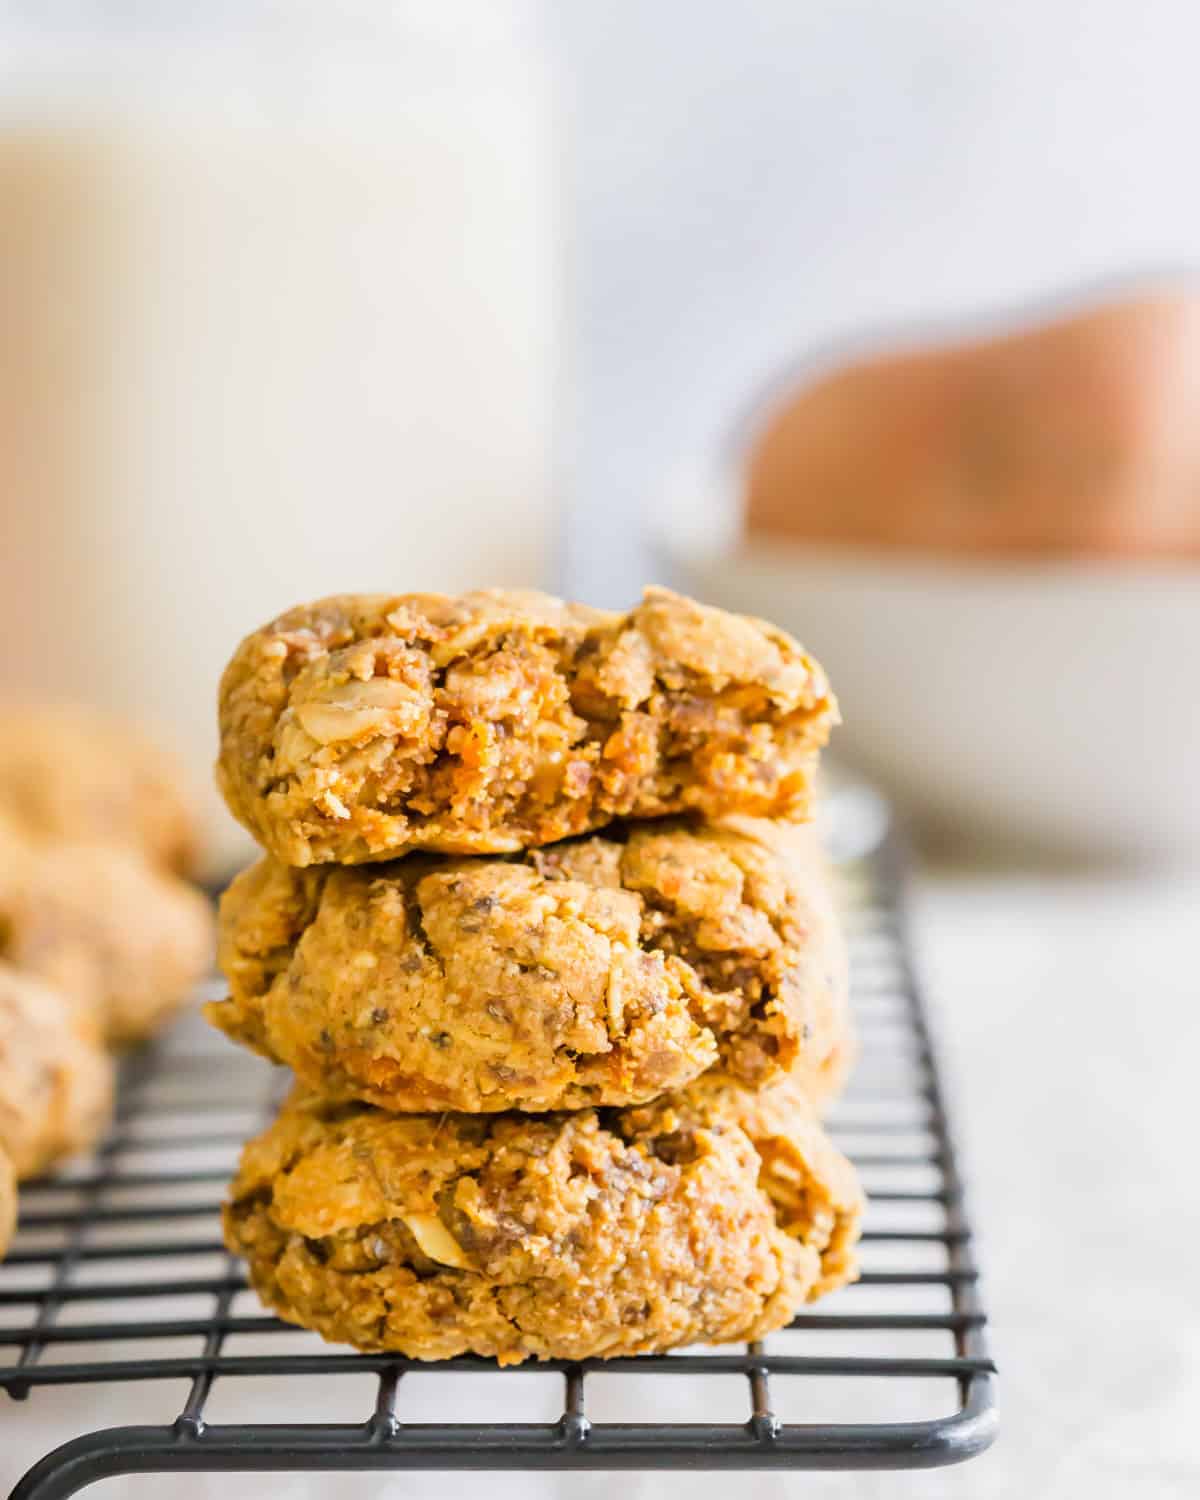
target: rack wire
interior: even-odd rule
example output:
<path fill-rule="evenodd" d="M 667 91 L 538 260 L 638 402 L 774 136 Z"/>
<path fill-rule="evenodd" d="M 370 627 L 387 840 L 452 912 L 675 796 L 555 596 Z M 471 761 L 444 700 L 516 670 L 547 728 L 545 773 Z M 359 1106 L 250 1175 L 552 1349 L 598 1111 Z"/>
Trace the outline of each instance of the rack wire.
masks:
<path fill-rule="evenodd" d="M 127 1063 L 115 1126 L 89 1162 L 23 1190 L 19 1234 L 0 1272 L 0 1388 L 32 1408 L 50 1386 L 142 1383 L 162 1403 L 165 1380 L 186 1381 L 187 1397 L 154 1423 L 110 1427 L 70 1439 L 33 1466 L 15 1488 L 11 1500 L 55 1500 L 112 1474 L 202 1471 L 470 1469 L 864 1469 L 928 1467 L 959 1462 L 985 1449 L 995 1434 L 994 1375 L 962 1181 L 923 998 L 912 971 L 903 908 L 905 858 L 891 834 L 870 851 L 843 859 L 861 1061 L 851 1088 L 829 1121 L 832 1135 L 857 1162 L 871 1199 L 862 1246 L 863 1277 L 761 1343 L 581 1363 L 551 1362 L 501 1371 L 491 1361 L 463 1357 L 433 1365 L 336 1349 L 263 1313 L 219 1238 L 218 1205 L 242 1142 L 265 1122 L 280 1085 L 269 1069 L 225 1044 L 193 1017 Z M 0 1430 L 21 1409 L 0 1413 Z"/>

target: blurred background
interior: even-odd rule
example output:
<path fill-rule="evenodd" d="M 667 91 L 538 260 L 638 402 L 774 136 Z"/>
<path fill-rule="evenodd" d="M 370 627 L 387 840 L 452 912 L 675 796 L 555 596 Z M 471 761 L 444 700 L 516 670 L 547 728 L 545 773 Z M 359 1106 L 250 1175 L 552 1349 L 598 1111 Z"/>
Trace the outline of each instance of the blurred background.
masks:
<path fill-rule="evenodd" d="M 562 263 L 545 40 L 532 4 L 347 3 L 115 4 L 0 6 L 0 471 L 5 510 L 0 619 L 9 650 L 0 669 L 5 697 L 80 699 L 160 722 L 189 756 L 196 780 L 211 787 L 217 676 L 239 637 L 295 601 L 334 592 L 546 582 L 558 523 L 551 509 L 552 397 Z M 241 847 L 213 792 L 208 805 L 219 857 Z"/>
<path fill-rule="evenodd" d="M 1193 186 L 1200 10 L 1186 0 L 1024 0 L 981 6 L 954 0 L 608 0 L 212 0 L 207 4 L 7 0 L 0 11 L 0 700 L 79 700 L 159 725 L 209 787 L 218 673 L 240 636 L 291 603 L 331 592 L 531 584 L 618 606 L 655 578 L 791 627 L 828 667 L 845 707 L 835 753 L 886 785 L 934 852 L 914 889 L 919 932 L 957 1067 L 995 1291 L 1006 1435 L 987 1457 L 947 1476 L 804 1478 L 806 1496 L 1194 1495 L 1200 1339 L 1190 1255 L 1198 1225 L 1191 1161 L 1200 739 L 1200 198 Z M 245 845 L 210 793 L 211 867 L 227 868 Z M 22 1425 L 25 1463 L 62 1434 L 66 1408 Z M 764 1476 L 745 1495 L 790 1492 Z"/>
<path fill-rule="evenodd" d="M 1188 188 L 1187 146 L 1200 122 L 1191 69 L 1200 21 L 1185 3 L 964 6 L 945 0 L 750 5 L 477 3 L 136 5 L 0 5 L 0 472 L 7 542 L 0 555 L 3 697 L 82 699 L 161 722 L 208 786 L 215 678 L 238 637 L 288 603 L 333 591 L 528 583 L 622 605 L 651 577 L 778 618 L 828 662 L 846 704 L 840 750 L 897 789 L 932 832 L 1112 856 L 1189 857 L 1200 843 L 1191 771 L 1200 743 L 1193 684 L 1200 543 L 1200 322 L 1191 274 L 1200 256 L 1200 201 Z M 218 857 L 238 847 L 214 796 L 209 805 Z"/>

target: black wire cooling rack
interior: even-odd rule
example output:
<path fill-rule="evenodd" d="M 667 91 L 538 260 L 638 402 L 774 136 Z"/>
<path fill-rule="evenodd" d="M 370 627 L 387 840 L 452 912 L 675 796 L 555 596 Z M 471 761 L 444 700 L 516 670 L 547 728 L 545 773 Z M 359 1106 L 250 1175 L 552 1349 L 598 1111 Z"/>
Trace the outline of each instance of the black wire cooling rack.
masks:
<path fill-rule="evenodd" d="M 19 1405 L 0 1412 L 0 1435 L 62 1386 L 138 1386 L 140 1423 L 86 1432 L 51 1451 L 18 1481 L 12 1500 L 51 1500 L 116 1474 L 235 1470 L 913 1468 L 955 1463 L 983 1450 L 995 1434 L 993 1374 L 962 1186 L 924 1005 L 911 968 L 903 915 L 903 858 L 892 836 L 872 852 L 842 860 L 862 1057 L 854 1082 L 830 1122 L 831 1132 L 859 1167 L 871 1199 L 862 1248 L 863 1277 L 759 1344 L 501 1371 L 489 1361 L 466 1357 L 432 1365 L 336 1349 L 263 1313 L 219 1238 L 218 1205 L 242 1141 L 262 1126 L 278 1086 L 264 1065 L 239 1054 L 192 1017 L 127 1065 L 116 1126 L 87 1164 L 23 1190 L 19 1234 L 0 1272 L 0 1385 Z"/>

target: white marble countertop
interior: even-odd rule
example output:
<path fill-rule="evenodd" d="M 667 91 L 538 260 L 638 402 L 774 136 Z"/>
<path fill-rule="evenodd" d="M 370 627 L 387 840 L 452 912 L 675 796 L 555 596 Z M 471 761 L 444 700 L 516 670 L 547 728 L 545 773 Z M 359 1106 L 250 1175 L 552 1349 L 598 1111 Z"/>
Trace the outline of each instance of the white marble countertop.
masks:
<path fill-rule="evenodd" d="M 862 1475 L 385 1476 L 121 1478 L 94 1487 L 97 1496 L 237 1499 L 268 1490 L 274 1500 L 458 1496 L 485 1489 L 491 1500 L 531 1496 L 592 1500 L 619 1486 L 631 1500 L 662 1496 L 882 1500 L 1117 1500 L 1182 1500 L 1200 1493 L 1200 1305 L 1196 1273 L 1200 1212 L 1195 1156 L 1200 1035 L 1200 876 L 1134 878 L 1048 871 L 946 869 L 929 870 L 917 884 L 915 908 L 920 952 L 948 1057 L 951 1089 L 965 1142 L 1000 1367 L 1001 1437 L 990 1452 L 960 1468 L 931 1473 Z M 114 1422 L 157 1420 L 151 1389 L 112 1396 L 71 1389 L 36 1392 L 29 1405 L 0 1407 L 0 1490 L 6 1490 L 33 1458 L 73 1432 Z M 239 1415 L 253 1420 L 253 1394 Z"/>

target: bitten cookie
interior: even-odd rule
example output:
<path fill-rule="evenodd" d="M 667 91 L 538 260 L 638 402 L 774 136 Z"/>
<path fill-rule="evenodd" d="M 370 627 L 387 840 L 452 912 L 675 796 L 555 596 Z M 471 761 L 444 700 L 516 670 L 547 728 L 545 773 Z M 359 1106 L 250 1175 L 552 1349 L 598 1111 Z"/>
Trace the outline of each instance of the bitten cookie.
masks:
<path fill-rule="evenodd" d="M 108 1040 L 121 1045 L 147 1036 L 181 1007 L 197 981 L 208 972 L 213 952 L 213 918 L 207 898 L 184 881 L 147 865 L 140 855 L 111 844 L 65 842 L 29 845 L 0 829 L 0 955 L 16 967 L 54 984 L 94 1018 Z"/>
<path fill-rule="evenodd" d="M 267 849 L 288 865 L 385 860 L 418 849 L 461 854 L 513 851 L 580 834 L 623 816 L 645 818 L 691 810 L 712 816 L 733 813 L 800 819 L 808 814 L 815 756 L 837 716 L 825 674 L 790 637 L 764 622 L 707 608 L 659 588 L 626 615 L 601 612 L 532 592 L 481 591 L 464 595 L 340 596 L 293 609 L 243 641 L 221 683 L 219 783 L 232 812 Z"/>
<path fill-rule="evenodd" d="M 225 1214 L 226 1243 L 247 1259 L 251 1284 L 279 1315 L 336 1341 L 433 1360 L 473 1352 L 513 1364 L 529 1358 L 579 1359 L 658 1351 L 688 1343 L 755 1339 L 787 1323 L 798 1306 L 853 1279 L 862 1197 L 853 1168 L 830 1144 L 790 1081 L 755 1093 L 708 1076 L 687 1090 L 634 1109 L 544 1115 L 390 1115 L 363 1105 L 337 1105 L 298 1090 L 269 1129 L 246 1148 Z"/>
<path fill-rule="evenodd" d="M 63 1158 L 91 1146 L 102 1132 L 111 1111 L 113 1092 L 113 1063 L 98 1041 L 82 1029 L 74 1006 L 57 990 L 0 962 L 0 1149 L 10 1158 L 19 1179 L 36 1176 Z"/>
<path fill-rule="evenodd" d="M 675 820 L 628 826 L 510 857 L 413 857 L 389 864 L 298 870 L 266 858 L 237 878 L 221 902 L 220 960 L 233 992 L 205 1014 L 228 1035 L 293 1068 L 303 1082 L 331 1098 L 358 1098 L 390 1110 L 541 1110 L 636 1103 L 684 1085 L 717 1062 L 735 1079 L 756 1086 L 793 1071 L 817 1104 L 837 1090 L 853 1049 L 848 1022 L 846 956 L 831 897 L 830 878 L 812 828 L 744 819 L 709 825 Z"/>
<path fill-rule="evenodd" d="M 182 773 L 172 758 L 130 726 L 82 710 L 64 707 L 0 711 L 0 812 L 29 837 L 118 844 L 141 852 L 152 865 L 185 874 L 196 864 L 200 828 Z"/>
<path fill-rule="evenodd" d="M 12 1239 L 17 1220 L 17 1192 L 15 1171 L 6 1151 L 0 1146 L 0 1261 L 4 1258 Z"/>

